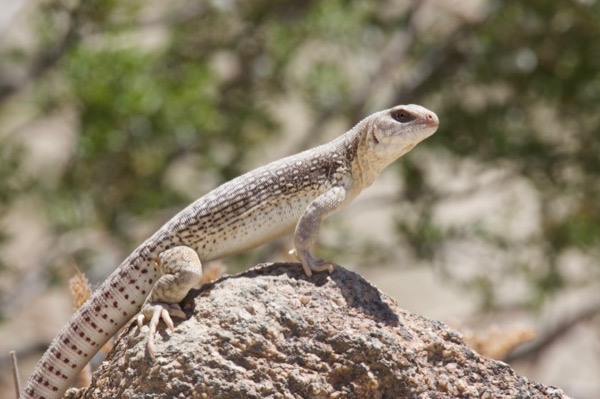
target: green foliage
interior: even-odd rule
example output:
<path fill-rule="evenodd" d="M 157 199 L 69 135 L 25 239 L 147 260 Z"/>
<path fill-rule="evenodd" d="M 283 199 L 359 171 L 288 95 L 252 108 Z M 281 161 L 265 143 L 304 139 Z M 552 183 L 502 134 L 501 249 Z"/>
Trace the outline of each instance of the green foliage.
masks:
<path fill-rule="evenodd" d="M 23 153 L 22 147 L 3 140 L 0 143 L 0 212 L 5 212 L 12 202 L 27 188 L 31 182 L 27 180 L 23 173 L 21 164 Z"/>
<path fill-rule="evenodd" d="M 70 94 L 79 105 L 81 138 L 64 180 L 66 187 L 73 189 L 71 195 L 76 197 L 85 183 L 94 183 L 86 188 L 110 220 L 116 217 L 115 211 L 145 214 L 165 206 L 171 201 L 180 202 L 162 180 L 162 173 L 176 156 L 198 148 L 202 142 L 206 149 L 219 144 L 220 120 L 214 102 L 211 75 L 205 66 L 184 64 L 170 67 L 158 55 L 139 52 L 134 49 L 118 50 L 100 50 L 78 49 L 69 56 L 65 71 L 71 87 Z"/>
<path fill-rule="evenodd" d="M 19 197 L 32 188 L 33 182 L 23 173 L 22 166 L 23 151 L 21 146 L 9 142 L 5 139 L 0 140 L 0 245 L 10 238 L 10 232 L 6 230 L 2 219 L 7 214 L 9 209 L 19 198 Z M 4 271 L 7 267 L 4 261 L 4 259 L 0 258 L 0 272 Z M 0 298 L 4 293 L 0 290 Z"/>
<path fill-rule="evenodd" d="M 532 184 L 540 194 L 542 221 L 540 234 L 529 242 L 519 242 L 490 233 L 477 225 L 448 230 L 436 225 L 435 209 L 447 195 L 427 179 L 427 165 L 415 157 L 399 162 L 404 188 L 401 200 L 410 203 L 417 217 L 395 216 L 397 230 L 418 257 L 443 261 L 443 245 L 455 238 L 481 240 L 506 253 L 520 246 L 543 248 L 541 267 L 518 259 L 506 266 L 506 272 L 528 281 L 535 304 L 570 284 L 556 260 L 573 247 L 592 257 L 600 241 L 600 155 L 600 40 L 600 2 L 491 0 L 476 19 L 448 12 L 440 16 L 419 2 L 398 3 L 338 0 L 326 1 L 185 2 L 153 8 L 150 19 L 145 2 L 104 0 L 84 2 L 56 0 L 40 4 L 32 16 L 37 44 L 33 49 L 9 48 L 2 54 L 0 73 L 0 103 L 10 98 L 5 92 L 26 92 L 41 116 L 64 108 L 75 109 L 79 135 L 68 166 L 55 185 L 44 184 L 40 195 L 48 196 L 49 221 L 59 233 L 94 224 L 117 234 L 126 234 L 123 221 L 149 217 L 168 207 L 179 208 L 191 200 L 165 182 L 165 172 L 179 159 L 192 156 L 203 173 L 224 181 L 242 173 L 255 148 L 265 145 L 280 130 L 274 110 L 280 101 L 300 101 L 311 116 L 312 140 L 329 121 L 351 124 L 373 110 L 396 103 L 419 102 L 437 111 L 443 124 L 426 146 L 459 159 L 474 159 L 486 167 L 503 167 Z M 7 147 L 0 147 L 0 200 L 5 208 L 21 193 L 25 181 L 18 155 Z M 484 307 L 492 308 L 497 300 L 493 275 L 479 275 L 463 285 L 479 293 Z M 26 84 L 16 85 L 2 74 L 12 68 L 25 71 Z M 452 265 L 444 264 L 446 275 L 452 277 Z"/>
<path fill-rule="evenodd" d="M 68 87 L 67 92 L 58 91 L 59 98 L 48 98 L 49 102 L 68 101 L 77 104 L 81 135 L 74 155 L 63 179 L 64 205 L 92 201 L 93 212 L 74 212 L 72 220 L 65 220 L 65 230 L 97 219 L 112 229 L 118 228 L 117 220 L 128 215 L 148 216 L 163 208 L 189 202 L 164 183 L 163 174 L 175 159 L 190 153 L 198 157 L 198 166 L 208 171 L 216 170 L 223 180 L 232 178 L 240 173 L 251 148 L 273 133 L 277 125 L 265 110 L 264 103 L 256 98 L 259 93 L 275 95 L 279 87 L 272 83 L 276 77 L 261 75 L 260 71 L 249 68 L 268 52 L 264 42 L 240 54 L 241 74 L 230 81 L 220 81 L 209 64 L 216 53 L 230 50 L 231 43 L 242 37 L 223 12 L 211 8 L 170 28 L 168 45 L 161 47 L 139 48 L 134 40 L 130 45 L 123 44 L 124 35 L 131 26 L 118 24 L 101 36 L 100 43 L 81 42 L 74 45 L 61 61 L 60 72 Z M 107 2 L 85 11 L 95 25 L 111 24 L 118 9 L 116 3 Z"/>
<path fill-rule="evenodd" d="M 492 165 L 506 164 L 534 183 L 541 193 L 542 209 L 549 209 L 565 201 L 574 204 L 561 216 L 545 212 L 542 235 L 547 244 L 544 253 L 544 268 L 532 279 L 534 303 L 542 303 L 546 296 L 565 286 L 563 272 L 557 265 L 557 259 L 563 251 L 576 246 L 586 252 L 600 245 L 600 180 L 596 177 L 600 166 L 600 115 L 597 110 L 600 93 L 600 10 L 598 2 L 499 1 L 491 3 L 493 9 L 485 21 L 470 33 L 455 38 L 455 43 L 445 48 L 447 62 L 432 74 L 420 94 L 425 97 L 442 99 L 436 109 L 442 123 L 439 131 L 429 145 L 437 145 L 461 157 L 476 157 L 482 162 Z M 441 38 L 433 36 L 429 45 L 423 44 L 415 49 L 421 56 Z M 420 228 L 413 231 L 412 238 L 429 241 Z M 494 301 L 493 293 L 485 293 L 483 302 L 489 305 Z M 480 284 L 481 292 L 494 289 L 493 284 Z M 418 195 L 407 197 L 417 203 L 428 197 Z M 405 170 L 405 179 L 415 175 L 415 171 Z"/>

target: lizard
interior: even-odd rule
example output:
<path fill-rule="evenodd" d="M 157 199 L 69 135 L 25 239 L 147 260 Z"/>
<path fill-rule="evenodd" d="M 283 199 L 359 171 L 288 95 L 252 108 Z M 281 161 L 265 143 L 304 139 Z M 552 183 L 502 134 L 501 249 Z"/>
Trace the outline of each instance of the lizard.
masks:
<path fill-rule="evenodd" d="M 177 303 L 198 283 L 201 273 L 201 263 L 248 250 L 293 232 L 294 253 L 308 278 L 313 272 L 332 271 L 336 263 L 315 257 L 311 251 L 317 240 L 321 223 L 325 217 L 344 208 L 362 191 L 371 185 L 386 167 L 436 131 L 440 121 L 435 113 L 419 105 L 410 104 L 396 106 L 373 114 L 365 118 L 348 131 L 327 143 L 257 168 L 223 184 L 195 201 L 177 214 L 132 252 L 104 282 L 84 305 L 74 313 L 52 342 L 38 363 L 20 395 L 21 399 L 60 399 L 79 372 L 104 343 L 137 314 L 137 320 L 140 325 L 149 319 L 148 350 L 153 351 L 152 339 L 158 323 L 163 320 L 169 329 L 173 329 L 172 317 L 186 317 Z"/>

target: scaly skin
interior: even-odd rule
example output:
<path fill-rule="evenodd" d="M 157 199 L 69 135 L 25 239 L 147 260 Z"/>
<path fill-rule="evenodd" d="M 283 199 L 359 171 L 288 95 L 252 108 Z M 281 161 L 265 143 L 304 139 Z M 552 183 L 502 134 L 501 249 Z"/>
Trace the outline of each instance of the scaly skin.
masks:
<path fill-rule="evenodd" d="M 224 184 L 194 202 L 174 217 L 142 244 L 115 270 L 86 303 L 71 318 L 67 325 L 61 330 L 39 362 L 20 397 L 24 399 L 59 399 L 79 372 L 103 344 L 142 309 L 138 322 L 151 319 L 148 350 L 153 355 L 152 337 L 160 318 L 172 329 L 169 315 L 181 317 L 177 304 L 198 281 L 200 274 L 200 260 L 207 261 L 231 255 L 258 246 L 278 237 L 294 232 L 295 253 L 308 277 L 314 272 L 332 270 L 334 263 L 315 258 L 310 251 L 317 240 L 321 222 L 327 216 L 342 209 L 375 180 L 384 168 L 435 132 L 438 126 L 438 118 L 434 113 L 418 105 L 405 105 L 378 112 L 366 118 L 345 134 L 328 143 L 258 168 Z"/>

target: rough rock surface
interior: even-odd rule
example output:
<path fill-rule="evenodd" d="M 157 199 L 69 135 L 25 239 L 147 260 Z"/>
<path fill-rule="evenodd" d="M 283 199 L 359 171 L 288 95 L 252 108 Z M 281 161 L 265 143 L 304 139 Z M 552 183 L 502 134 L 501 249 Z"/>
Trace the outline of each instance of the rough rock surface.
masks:
<path fill-rule="evenodd" d="M 401 310 L 395 302 L 358 275 L 338 266 L 332 275 L 321 272 L 308 279 L 298 264 L 266 264 L 237 275 L 224 277 L 193 292 L 184 300 L 183 307 L 189 319 L 177 323 L 172 335 L 161 326 L 156 338 L 157 360 L 152 361 L 145 348 L 147 326 L 140 330 L 133 322 L 122 334 L 108 358 L 95 374 L 90 388 L 70 389 L 66 397 L 74 398 L 403 398 L 567 398 L 560 389 L 541 385 L 519 375 L 504 363 L 484 358 L 465 345 L 459 334 L 443 324 Z"/>

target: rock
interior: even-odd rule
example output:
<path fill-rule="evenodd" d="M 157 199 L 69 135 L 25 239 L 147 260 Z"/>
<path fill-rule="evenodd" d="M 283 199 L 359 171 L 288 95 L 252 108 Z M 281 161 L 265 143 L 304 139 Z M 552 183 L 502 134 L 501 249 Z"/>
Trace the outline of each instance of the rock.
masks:
<path fill-rule="evenodd" d="M 332 274 L 318 273 L 307 279 L 298 264 L 263 264 L 238 275 L 224 277 L 190 293 L 182 305 L 189 319 L 177 322 L 175 332 L 170 334 L 162 325 L 156 337 L 156 361 L 152 360 L 146 351 L 145 326 L 141 331 L 134 322 L 122 333 L 110 355 L 94 375 L 91 387 L 69 390 L 67 398 L 405 398 L 568 398 L 561 390 L 533 382 L 513 371 L 507 364 L 482 357 L 464 344 L 459 334 L 441 323 L 401 310 L 395 302 L 357 274 L 338 266 Z"/>

